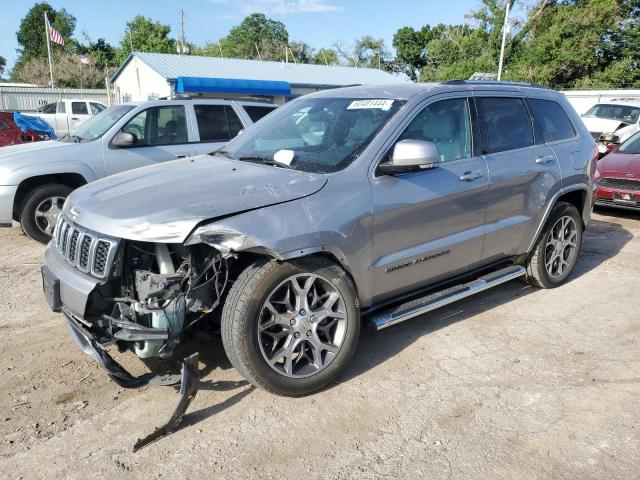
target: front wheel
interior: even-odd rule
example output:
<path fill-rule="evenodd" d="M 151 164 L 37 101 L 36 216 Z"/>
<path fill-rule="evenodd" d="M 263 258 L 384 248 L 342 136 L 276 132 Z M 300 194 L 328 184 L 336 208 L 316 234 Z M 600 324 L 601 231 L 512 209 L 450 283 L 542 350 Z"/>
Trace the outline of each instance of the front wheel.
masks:
<path fill-rule="evenodd" d="M 574 205 L 562 201 L 555 205 L 526 265 L 527 270 L 526 279 L 532 285 L 543 288 L 552 288 L 560 285 L 566 280 L 573 270 L 577 262 L 581 247 L 583 231 L 582 220 L 578 211 Z"/>
<path fill-rule="evenodd" d="M 62 210 L 63 205 L 66 198 L 71 192 L 72 188 L 68 186 L 60 184 L 48 184 L 37 187 L 29 192 L 23 204 L 20 214 L 20 221 L 22 229 L 26 235 L 32 239 L 42 243 L 48 243 L 52 236 L 58 218 Z"/>
<path fill-rule="evenodd" d="M 335 379 L 346 366 L 355 351 L 360 328 L 359 304 L 352 281 L 342 269 L 327 259 L 309 258 L 286 262 L 261 260 L 251 265 L 242 272 L 230 290 L 222 312 L 222 332 L 224 348 L 233 366 L 251 383 L 277 394 L 289 396 L 300 396 L 319 390 Z"/>

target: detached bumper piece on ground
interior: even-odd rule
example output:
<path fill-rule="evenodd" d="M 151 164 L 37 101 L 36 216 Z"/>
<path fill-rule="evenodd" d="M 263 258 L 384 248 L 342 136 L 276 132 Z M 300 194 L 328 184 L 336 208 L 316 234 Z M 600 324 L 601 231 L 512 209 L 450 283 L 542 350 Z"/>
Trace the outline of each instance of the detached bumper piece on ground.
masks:
<path fill-rule="evenodd" d="M 155 441 L 170 434 L 177 429 L 190 404 L 195 397 L 199 387 L 199 379 L 198 364 L 199 356 L 197 352 L 183 359 L 181 371 L 180 393 L 181 397 L 177 406 L 169 420 L 150 434 L 138 440 L 133 447 L 134 452 Z M 133 376 L 104 350 L 100 348 L 96 341 L 87 334 L 81 325 L 71 317 L 67 315 L 67 323 L 74 339 L 83 351 L 97 361 L 107 372 L 114 382 L 124 388 L 138 388 L 148 384 L 156 376 L 152 373 L 147 373 L 137 377 Z M 153 338 L 157 338 L 157 334 L 152 333 Z"/>

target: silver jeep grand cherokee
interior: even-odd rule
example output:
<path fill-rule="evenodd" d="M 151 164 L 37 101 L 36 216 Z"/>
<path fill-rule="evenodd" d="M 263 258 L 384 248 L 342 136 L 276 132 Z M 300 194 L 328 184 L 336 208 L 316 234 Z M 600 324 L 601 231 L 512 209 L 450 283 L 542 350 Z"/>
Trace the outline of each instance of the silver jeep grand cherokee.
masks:
<path fill-rule="evenodd" d="M 42 267 L 44 290 L 52 309 L 63 313 L 78 344 L 104 366 L 115 381 L 127 386 L 141 385 L 146 380 L 130 376 L 106 351 L 111 344 L 144 358 L 177 356 L 177 347 L 193 329 L 219 325 L 226 354 L 235 368 L 250 382 L 280 395 L 304 395 L 328 385 L 348 364 L 356 347 L 363 315 L 379 330 L 518 277 L 542 289 L 558 286 L 570 276 L 579 256 L 583 231 L 590 219 L 596 151 L 593 139 L 562 94 L 540 87 L 519 83 L 455 81 L 430 85 L 411 84 L 337 89 L 304 96 L 281 107 L 215 153 L 133 170 L 93 182 L 73 192 L 66 202 Z"/>

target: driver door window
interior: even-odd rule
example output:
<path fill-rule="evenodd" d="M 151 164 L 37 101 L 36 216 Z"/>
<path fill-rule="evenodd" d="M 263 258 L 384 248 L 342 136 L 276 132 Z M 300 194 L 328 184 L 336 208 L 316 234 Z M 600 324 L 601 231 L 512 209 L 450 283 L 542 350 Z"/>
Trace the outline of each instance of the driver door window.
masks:
<path fill-rule="evenodd" d="M 155 107 L 144 110 L 132 118 L 122 129 L 122 131 L 133 134 L 136 138 L 136 147 L 143 147 L 182 144 L 188 143 L 188 133 L 186 121 L 185 110 L 183 106 L 175 105 L 171 106 Z"/>
<path fill-rule="evenodd" d="M 423 109 L 409 125 L 398 140 L 404 140 L 409 139 L 427 141 L 434 143 L 438 149 L 439 162 L 446 162 L 468 158 L 472 156 L 472 140 L 470 110 L 467 98 L 453 98 L 436 102 Z"/>

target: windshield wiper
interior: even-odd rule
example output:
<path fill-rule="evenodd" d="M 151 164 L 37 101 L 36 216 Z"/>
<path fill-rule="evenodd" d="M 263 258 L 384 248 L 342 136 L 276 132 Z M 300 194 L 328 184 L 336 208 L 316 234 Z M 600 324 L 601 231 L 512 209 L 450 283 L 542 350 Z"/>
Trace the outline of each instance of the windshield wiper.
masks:
<path fill-rule="evenodd" d="M 266 157 L 260 156 L 244 156 L 238 157 L 225 150 L 219 150 L 212 153 L 212 155 L 222 155 L 235 160 L 255 163 L 259 163 L 281 167 L 290 169 L 294 168 L 291 165 L 274 160 Z"/>
<path fill-rule="evenodd" d="M 290 164 L 279 162 L 273 159 L 261 156 L 243 156 L 238 158 L 238 160 L 243 161 L 258 163 L 286 168 L 290 169 L 294 168 Z"/>

